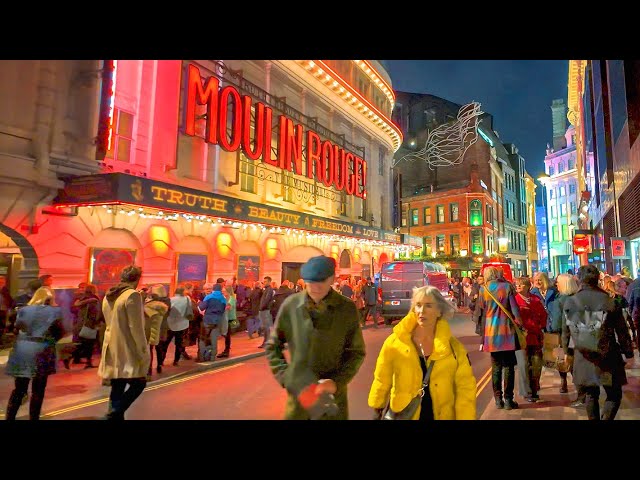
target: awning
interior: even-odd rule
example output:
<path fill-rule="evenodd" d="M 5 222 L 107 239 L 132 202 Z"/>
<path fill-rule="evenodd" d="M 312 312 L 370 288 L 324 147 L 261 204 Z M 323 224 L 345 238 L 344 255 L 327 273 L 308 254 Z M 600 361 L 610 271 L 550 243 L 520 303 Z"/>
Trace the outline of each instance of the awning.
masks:
<path fill-rule="evenodd" d="M 249 222 L 272 226 L 295 229 L 367 240 L 396 247 L 402 243 L 400 234 L 372 227 L 325 218 L 291 210 L 266 205 L 204 191 L 121 173 L 110 173 L 94 175 L 73 177 L 66 180 L 64 188 L 60 190 L 52 203 L 57 206 L 81 206 L 113 204 L 155 208 L 164 213 L 168 211 L 207 219 L 216 218 L 241 222 Z"/>

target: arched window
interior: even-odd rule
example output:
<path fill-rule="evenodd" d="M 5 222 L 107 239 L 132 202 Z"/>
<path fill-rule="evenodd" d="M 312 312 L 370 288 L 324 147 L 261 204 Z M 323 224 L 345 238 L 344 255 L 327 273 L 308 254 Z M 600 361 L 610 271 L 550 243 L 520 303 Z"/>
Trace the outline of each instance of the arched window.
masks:
<path fill-rule="evenodd" d="M 482 211 L 482 205 L 481 201 L 476 199 L 471 201 L 469 206 L 470 214 L 470 224 L 473 226 L 481 226 L 483 222 Z"/>

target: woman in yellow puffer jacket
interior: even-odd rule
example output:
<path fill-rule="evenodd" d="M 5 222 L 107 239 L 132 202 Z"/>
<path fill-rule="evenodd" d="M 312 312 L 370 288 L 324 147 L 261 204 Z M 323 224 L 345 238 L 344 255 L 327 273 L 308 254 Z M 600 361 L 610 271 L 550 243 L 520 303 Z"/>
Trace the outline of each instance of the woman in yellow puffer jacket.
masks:
<path fill-rule="evenodd" d="M 411 420 L 476 420 L 476 381 L 465 348 L 459 340 L 452 336 L 447 319 L 453 316 L 454 310 L 435 287 L 426 286 L 414 289 L 411 310 L 394 328 L 392 333 L 385 341 L 379 354 L 367 404 L 381 416 L 390 396 L 390 407 L 393 412 L 401 412 L 420 391 L 427 365 L 433 362 L 428 391 Z M 421 350 L 427 362 L 422 361 Z"/>

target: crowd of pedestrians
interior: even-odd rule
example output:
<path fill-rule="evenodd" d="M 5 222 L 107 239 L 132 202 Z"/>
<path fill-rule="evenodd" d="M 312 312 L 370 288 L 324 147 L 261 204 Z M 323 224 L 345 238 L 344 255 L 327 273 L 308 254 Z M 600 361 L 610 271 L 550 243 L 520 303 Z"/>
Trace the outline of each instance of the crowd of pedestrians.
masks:
<path fill-rule="evenodd" d="M 568 373 L 577 390 L 577 397 L 570 405 L 574 407 L 585 407 L 590 420 L 614 420 L 622 399 L 622 386 L 626 384 L 625 359 L 633 358 L 633 350 L 638 348 L 637 338 L 640 316 L 640 282 L 623 275 L 610 276 L 602 273 L 593 265 L 579 267 L 575 276 L 572 271 L 557 276 L 554 283 L 544 272 L 537 272 L 533 277 L 533 282 L 527 277 L 519 277 L 513 284 L 505 279 L 498 267 L 485 268 L 482 283 L 472 295 L 473 320 L 477 323 L 476 331 L 481 337 L 481 350 L 490 352 L 492 364 L 492 383 L 496 408 L 513 409 L 519 407 L 514 398 L 516 368 L 520 379 L 520 394 L 529 402 L 538 402 L 545 341 L 548 335 L 555 335 L 562 351 L 562 358 L 550 366 L 557 369 L 561 379 L 560 394 L 568 393 Z M 601 386 L 607 395 L 602 412 L 598 406 Z M 520 331 L 526 336 L 526 341 L 521 341 Z"/>
<path fill-rule="evenodd" d="M 56 373 L 58 361 L 67 369 L 84 361 L 84 369 L 94 368 L 93 355 L 97 348 L 100 358 L 97 373 L 111 389 L 106 420 L 124 420 L 127 409 L 141 394 L 154 373 L 162 373 L 169 343 L 176 342 L 172 366 L 178 366 L 181 359 L 191 359 L 185 347 L 197 344 L 197 362 L 210 362 L 231 356 L 232 331 L 240 329 L 239 312 L 245 312 L 247 336 L 261 336 L 272 372 L 287 392 L 286 419 L 348 419 L 347 388 L 366 356 L 361 328 L 370 320 L 377 329 L 380 288 L 369 278 L 336 280 L 334 259 L 319 255 L 304 264 L 297 284 L 284 280 L 279 286 L 268 276 L 247 286 L 219 277 L 215 284 L 205 282 L 200 293 L 189 282 L 177 287 L 171 297 L 163 284 L 140 286 L 141 269 L 132 265 L 121 272 L 120 283 L 110 288 L 100 300 L 95 285 L 80 283 L 71 303 L 73 322 L 71 332 L 65 332 L 62 312 L 55 299 L 50 274 L 30 283 L 27 292 L 14 299 L 1 287 L 3 330 L 17 333 L 5 372 L 15 378 L 15 387 L 8 401 L 6 419 L 14 420 L 31 384 L 29 417 L 39 419 L 49 375 Z M 528 402 L 540 401 L 540 381 L 548 335 L 555 335 L 565 358 L 554 365 L 561 379 L 560 393 L 568 393 L 569 374 L 576 387 L 577 397 L 570 405 L 585 408 L 589 419 L 613 420 L 619 408 L 626 379 L 624 357 L 632 359 L 640 326 L 640 280 L 623 275 L 607 276 L 590 264 L 552 279 L 542 272 L 507 281 L 498 267 L 489 266 L 475 279 L 452 280 L 454 303 L 444 298 L 438 289 L 428 286 L 414 289 L 410 312 L 396 325 L 379 352 L 368 402 L 377 419 L 475 419 L 475 379 L 464 347 L 451 333 L 448 322 L 454 312 L 468 309 L 477 325 L 481 350 L 490 354 L 493 392 L 496 409 L 516 409 L 516 376 L 520 395 Z M 607 395 L 602 410 L 599 403 L 601 386 Z M 590 329 L 594 339 L 590 345 L 583 332 Z M 218 354 L 219 340 L 225 348 Z"/>

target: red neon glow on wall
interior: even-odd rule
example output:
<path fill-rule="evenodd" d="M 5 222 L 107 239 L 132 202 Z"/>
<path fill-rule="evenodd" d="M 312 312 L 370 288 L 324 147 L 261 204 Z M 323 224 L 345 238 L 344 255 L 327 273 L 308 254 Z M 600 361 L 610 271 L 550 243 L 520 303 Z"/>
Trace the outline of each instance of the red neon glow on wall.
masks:
<path fill-rule="evenodd" d="M 96 160 L 102 161 L 111 147 L 115 99 L 116 77 L 117 60 L 103 60 L 99 121 L 98 119 L 98 130 L 96 138 Z"/>
<path fill-rule="evenodd" d="M 219 80 L 212 76 L 203 80 L 199 68 L 190 64 L 186 70 L 188 77 L 186 83 L 184 134 L 196 136 L 196 121 L 203 119 L 204 115 L 197 115 L 197 105 L 206 105 L 206 142 L 219 145 L 224 150 L 232 152 L 241 148 L 250 160 L 258 160 L 261 156 L 262 162 L 304 176 L 302 161 L 304 148 L 302 140 L 306 140 L 307 160 L 306 177 L 312 178 L 328 187 L 334 186 L 336 189 L 361 198 L 366 188 L 366 161 L 350 153 L 346 153 L 346 161 L 341 161 L 345 156 L 344 149 L 328 140 L 321 142 L 318 134 L 293 121 L 285 115 L 280 115 L 278 121 L 277 158 L 272 157 L 271 135 L 273 116 L 272 110 L 259 103 L 254 107 L 255 128 L 253 138 L 253 148 L 251 148 L 252 105 L 253 99 L 248 96 L 242 96 L 234 86 L 228 85 L 220 89 Z M 339 180 L 336 172 L 340 169 L 342 173 Z"/>

